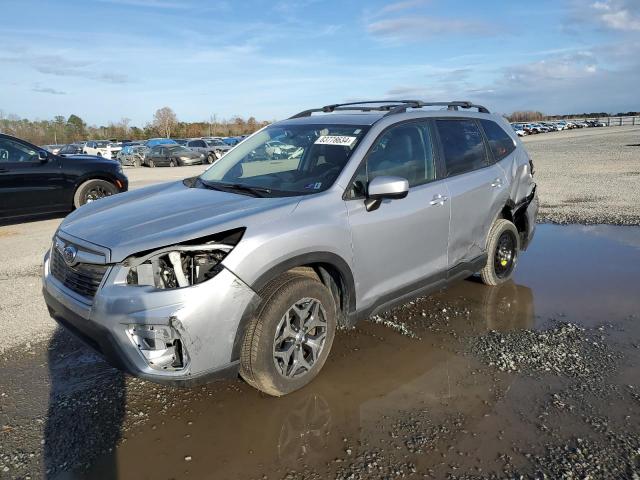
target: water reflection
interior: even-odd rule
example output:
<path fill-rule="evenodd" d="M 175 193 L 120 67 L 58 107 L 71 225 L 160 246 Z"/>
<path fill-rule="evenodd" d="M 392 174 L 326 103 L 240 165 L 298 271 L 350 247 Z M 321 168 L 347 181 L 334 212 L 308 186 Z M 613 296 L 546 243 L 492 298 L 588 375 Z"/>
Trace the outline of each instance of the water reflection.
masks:
<path fill-rule="evenodd" d="M 470 416 L 481 415 L 489 408 L 492 392 L 486 381 L 469 383 L 471 365 L 468 358 L 458 354 L 460 337 L 497 329 L 527 328 L 533 324 L 533 296 L 531 290 L 520 285 L 508 284 L 496 289 L 468 281 L 446 292 L 418 301 L 402 310 L 403 319 L 426 325 L 444 318 L 443 309 L 447 309 L 449 328 L 459 333 L 455 336 L 441 332 L 433 342 L 408 338 L 381 326 L 364 322 L 357 330 L 337 335 L 332 354 L 319 377 L 307 387 L 286 397 L 276 398 L 267 397 L 240 382 L 214 385 L 188 391 L 167 389 L 165 401 L 177 404 L 181 396 L 190 395 L 189 409 L 172 408 L 170 415 L 152 417 L 145 428 L 128 438 L 117 450 L 119 476 L 145 476 L 179 477 L 187 473 L 218 478 L 245 478 L 272 471 L 283 472 L 305 465 L 322 465 L 329 459 L 344 456 L 344 438 L 365 440 L 385 433 L 380 420 L 404 409 L 428 408 L 445 416 L 442 403 L 454 404 L 458 411 Z M 152 458 L 153 462 L 140 463 L 140 458 Z M 91 475 L 102 477 L 101 472 L 91 470 Z"/>

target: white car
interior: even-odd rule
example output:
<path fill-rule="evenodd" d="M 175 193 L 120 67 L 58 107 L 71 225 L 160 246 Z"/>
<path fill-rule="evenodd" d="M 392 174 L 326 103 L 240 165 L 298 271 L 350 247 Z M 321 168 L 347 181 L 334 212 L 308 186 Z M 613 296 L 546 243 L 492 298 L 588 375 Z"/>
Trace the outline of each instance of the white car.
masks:
<path fill-rule="evenodd" d="M 513 129 L 518 136 L 521 137 L 527 135 L 527 134 L 522 125 L 520 124 L 511 124 Z"/>
<path fill-rule="evenodd" d="M 83 148 L 83 152 L 84 154 L 100 156 L 100 157 L 111 158 L 111 150 L 110 145 L 108 141 L 87 141 Z"/>

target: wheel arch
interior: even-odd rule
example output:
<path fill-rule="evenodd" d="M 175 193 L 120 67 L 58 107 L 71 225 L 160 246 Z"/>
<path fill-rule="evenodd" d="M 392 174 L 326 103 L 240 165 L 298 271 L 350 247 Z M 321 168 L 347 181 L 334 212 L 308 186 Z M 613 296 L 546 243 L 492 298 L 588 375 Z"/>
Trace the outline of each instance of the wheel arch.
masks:
<path fill-rule="evenodd" d="M 92 180 L 102 180 L 110 182 L 114 185 L 120 190 L 116 182 L 116 178 L 104 172 L 89 172 L 91 173 L 86 173 L 80 176 L 75 180 L 71 197 L 72 205 L 73 203 L 73 199 L 78 189 L 86 182 Z"/>
<path fill-rule="evenodd" d="M 513 201 L 509 199 L 497 218 L 502 218 L 508 220 L 514 224 L 519 234 L 521 249 L 525 251 L 528 244 L 529 220 L 526 214 L 526 208 L 530 201 L 526 200 L 519 205 L 515 205 Z"/>
<path fill-rule="evenodd" d="M 330 291 L 334 297 L 338 310 L 338 325 L 348 326 L 356 307 L 356 298 L 355 283 L 352 271 L 347 262 L 337 254 L 329 252 L 312 252 L 295 256 L 282 261 L 259 276 L 250 286 L 256 293 L 261 290 L 272 280 L 290 271 L 316 276 Z M 252 316 L 260 301 L 259 299 L 248 307 L 240 321 L 235 336 L 231 361 L 239 360 L 242 343 L 246 330 Z"/>

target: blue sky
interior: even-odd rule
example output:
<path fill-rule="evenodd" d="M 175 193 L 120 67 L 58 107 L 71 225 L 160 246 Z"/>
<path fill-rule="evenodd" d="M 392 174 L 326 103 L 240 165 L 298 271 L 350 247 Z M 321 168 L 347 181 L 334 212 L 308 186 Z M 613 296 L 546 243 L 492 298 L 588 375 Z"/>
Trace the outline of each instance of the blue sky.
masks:
<path fill-rule="evenodd" d="M 182 121 L 204 121 L 214 114 L 219 118 L 252 115 L 259 119 L 278 119 L 307 108 L 349 100 L 399 98 L 431 100 L 471 99 L 502 113 L 531 108 L 549 113 L 640 110 L 640 0 L 537 0 L 533 2 L 429 0 L 297 0 L 198 1 L 194 0 L 0 0 L 0 112 L 31 118 L 47 118 L 75 113 L 96 126 L 127 117 L 136 125 L 145 125 L 159 107 L 170 106 Z"/>

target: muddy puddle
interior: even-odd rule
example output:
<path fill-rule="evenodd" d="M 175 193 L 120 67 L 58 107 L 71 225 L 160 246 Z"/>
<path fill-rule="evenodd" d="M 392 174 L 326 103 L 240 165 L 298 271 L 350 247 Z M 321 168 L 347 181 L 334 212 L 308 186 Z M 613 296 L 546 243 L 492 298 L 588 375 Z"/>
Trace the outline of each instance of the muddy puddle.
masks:
<path fill-rule="evenodd" d="M 640 469 L 640 384 L 637 373 L 640 365 L 640 228 L 629 227 L 540 225 L 531 250 L 521 257 L 514 283 L 491 289 L 471 279 L 426 299 L 420 299 L 337 335 L 330 358 L 319 377 L 303 390 L 277 400 L 263 395 L 237 380 L 184 390 L 170 389 L 122 376 L 61 331 L 49 343 L 19 349 L 0 359 L 0 477 L 103 478 L 402 478 L 472 478 L 516 476 L 559 478 L 572 472 L 596 478 L 631 475 Z"/>

